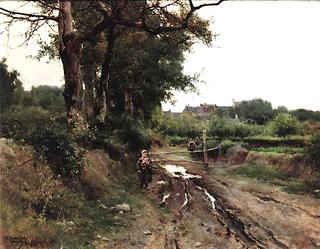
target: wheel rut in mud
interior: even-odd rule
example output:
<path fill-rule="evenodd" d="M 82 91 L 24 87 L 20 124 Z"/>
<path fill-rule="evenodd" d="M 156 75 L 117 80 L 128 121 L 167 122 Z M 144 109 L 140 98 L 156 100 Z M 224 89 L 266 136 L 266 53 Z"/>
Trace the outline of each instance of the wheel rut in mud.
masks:
<path fill-rule="evenodd" d="M 272 230 L 257 221 L 241 216 L 241 211 L 232 205 L 224 198 L 222 188 L 227 188 L 226 184 L 216 181 L 208 182 L 204 173 L 199 172 L 199 174 L 193 173 L 189 173 L 186 168 L 181 165 L 168 164 L 163 166 L 165 173 L 169 179 L 165 179 L 170 182 L 170 188 L 172 192 L 163 194 L 162 199 L 162 204 L 167 205 L 177 212 L 177 219 L 179 223 L 187 223 L 191 215 L 203 212 L 211 214 L 207 220 L 217 221 L 215 225 L 216 229 L 221 233 L 214 233 L 212 237 L 219 236 L 221 241 L 226 240 L 232 241 L 231 244 L 236 245 L 241 248 L 275 248 L 288 249 L 289 247 L 275 236 Z M 179 232 L 175 232 L 174 236 L 170 238 L 166 234 L 166 239 L 165 248 L 184 248 L 184 239 Z M 175 199 L 174 196 L 181 196 Z M 201 204 L 199 200 L 204 200 Z M 262 198 L 267 200 L 266 197 Z"/>

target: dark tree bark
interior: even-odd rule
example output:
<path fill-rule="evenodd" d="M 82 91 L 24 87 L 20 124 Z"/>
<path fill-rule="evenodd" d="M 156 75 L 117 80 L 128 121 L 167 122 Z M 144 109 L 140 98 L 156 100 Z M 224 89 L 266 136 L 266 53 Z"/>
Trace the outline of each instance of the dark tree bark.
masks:
<path fill-rule="evenodd" d="M 134 111 L 133 96 L 132 88 L 130 88 L 130 86 L 127 88 L 126 88 L 124 93 L 125 97 L 125 113 L 129 115 L 129 116 L 133 116 L 134 115 Z"/>
<path fill-rule="evenodd" d="M 109 88 L 109 82 L 111 70 L 111 65 L 114 54 L 115 49 L 116 37 L 116 32 L 115 30 L 116 26 L 110 19 L 110 26 L 108 30 L 107 42 L 108 42 L 107 48 L 105 54 L 105 58 L 102 66 L 101 77 L 98 83 L 97 88 L 97 114 L 101 119 L 104 123 L 104 121 L 107 115 L 108 110 Z"/>
<path fill-rule="evenodd" d="M 80 123 L 84 122 L 83 118 L 85 113 L 84 109 L 83 94 L 83 89 L 81 76 L 80 69 L 80 57 L 81 43 L 79 39 L 77 39 L 75 35 L 72 21 L 73 21 L 71 10 L 71 1 L 60 1 L 59 24 L 59 34 L 60 38 L 59 51 L 61 59 L 63 66 L 65 82 L 64 98 L 65 98 L 67 117 L 67 122 L 69 126 L 74 122 Z"/>

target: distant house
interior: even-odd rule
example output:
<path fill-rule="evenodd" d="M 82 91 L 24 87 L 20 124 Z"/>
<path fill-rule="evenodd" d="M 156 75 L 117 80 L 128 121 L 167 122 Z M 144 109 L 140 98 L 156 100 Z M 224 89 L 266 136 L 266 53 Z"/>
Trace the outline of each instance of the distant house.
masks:
<path fill-rule="evenodd" d="M 212 104 L 214 105 L 203 103 L 205 104 L 200 104 L 200 106 L 193 107 L 188 105 L 184 108 L 183 113 L 187 113 L 191 114 L 195 116 L 206 116 L 208 115 L 215 110 L 216 110 L 217 106 L 218 105 Z"/>
<path fill-rule="evenodd" d="M 190 115 L 201 117 L 205 117 L 209 116 L 209 114 L 216 110 L 222 111 L 223 112 L 227 112 L 233 109 L 242 102 L 238 102 L 233 99 L 232 100 L 232 105 L 228 106 L 218 106 L 215 104 L 209 104 L 203 103 L 205 104 L 200 104 L 200 106 L 193 106 L 187 105 L 182 112 L 182 113 L 177 112 L 173 112 L 170 110 L 163 113 L 166 115 L 174 117 L 178 117 L 183 113 L 192 114 Z M 235 118 L 238 119 L 237 114 Z"/>

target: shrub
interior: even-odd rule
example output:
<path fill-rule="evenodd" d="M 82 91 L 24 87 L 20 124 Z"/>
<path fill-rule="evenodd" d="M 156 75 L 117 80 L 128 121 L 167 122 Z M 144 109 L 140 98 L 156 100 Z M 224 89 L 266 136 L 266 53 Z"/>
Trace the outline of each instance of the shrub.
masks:
<path fill-rule="evenodd" d="M 317 133 L 312 137 L 310 141 L 310 145 L 307 147 L 306 154 L 309 161 L 314 168 L 320 170 L 320 133 Z"/>
<path fill-rule="evenodd" d="M 247 124 L 241 122 L 234 124 L 234 132 L 233 132 L 235 137 L 243 138 L 252 135 L 253 131 L 251 126 Z"/>
<path fill-rule="evenodd" d="M 219 150 L 219 154 L 222 155 L 224 155 L 229 148 L 235 145 L 236 144 L 232 141 L 227 139 L 225 140 L 223 140 L 218 146 Z"/>
<path fill-rule="evenodd" d="M 167 138 L 169 145 L 173 145 L 174 146 L 183 144 L 187 144 L 189 140 L 189 139 L 185 137 L 173 136 L 168 136 Z"/>
<path fill-rule="evenodd" d="M 121 122 L 119 123 L 116 132 L 122 142 L 127 144 L 128 149 L 134 151 L 138 151 L 143 148 L 149 148 L 151 145 L 151 140 L 148 134 L 149 134 L 148 131 L 141 122 L 141 121 L 131 117 L 126 116 L 122 116 L 119 120 Z"/>
<path fill-rule="evenodd" d="M 27 107 L 23 108 L 19 107 L 14 107 L 16 108 L 11 108 L 5 112 L 1 114 L 0 118 L 1 120 L 1 125 L 0 134 L 2 137 L 11 138 L 28 142 L 35 127 L 39 127 L 47 125 L 51 122 L 50 115 L 48 112 L 39 107 Z"/>
<path fill-rule="evenodd" d="M 319 193 L 318 195 L 320 188 L 320 180 L 319 175 L 318 177 L 314 177 L 303 181 L 295 181 L 288 183 L 285 187 L 284 185 L 284 190 L 290 193 L 301 193 L 306 192 L 314 194 L 318 199 L 319 197 Z"/>
<path fill-rule="evenodd" d="M 276 135 L 277 135 L 281 137 L 285 137 L 289 135 L 293 135 L 298 133 L 299 129 L 299 124 L 298 120 L 294 117 L 287 113 L 280 113 L 269 123 L 271 130 L 275 136 Z"/>
<path fill-rule="evenodd" d="M 33 132 L 30 142 L 32 144 L 35 158 L 49 164 L 54 173 L 63 177 L 70 178 L 77 180 L 82 176 L 83 171 L 83 167 L 84 151 L 80 148 L 79 148 L 73 135 L 63 126 L 58 125 L 54 123 L 48 126 L 40 127 L 36 127 Z"/>
<path fill-rule="evenodd" d="M 150 130 L 145 127 L 140 120 L 125 115 L 113 116 L 110 115 L 104 124 L 97 120 L 90 120 L 89 130 L 80 140 L 85 144 L 90 144 L 94 147 L 102 148 L 109 152 L 111 157 L 114 159 L 119 158 L 113 153 L 120 154 L 126 149 L 136 152 L 143 148 L 149 148 L 151 144 Z"/>
<path fill-rule="evenodd" d="M 239 104 L 235 106 L 235 113 L 237 113 L 242 120 L 247 120 L 261 125 L 264 124 L 270 120 L 273 116 L 273 111 L 271 103 L 267 101 L 260 99 L 251 99 L 253 100 L 239 102 Z"/>
<path fill-rule="evenodd" d="M 222 138 L 229 137 L 233 136 L 234 133 L 232 127 L 227 121 L 226 119 L 218 117 L 219 116 L 214 116 L 210 119 L 209 128 L 209 135 Z"/>

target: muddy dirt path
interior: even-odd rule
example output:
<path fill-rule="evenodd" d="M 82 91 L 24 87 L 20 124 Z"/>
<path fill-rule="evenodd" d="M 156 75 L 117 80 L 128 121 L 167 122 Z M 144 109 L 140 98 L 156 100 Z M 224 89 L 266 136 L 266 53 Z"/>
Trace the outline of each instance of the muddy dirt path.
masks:
<path fill-rule="evenodd" d="M 201 165 L 192 163 L 179 159 L 161 158 L 162 168 L 156 170 L 155 176 L 148 192 L 161 205 L 170 209 L 173 215 L 172 220 L 163 224 L 163 228 L 154 236 L 150 240 L 144 248 L 163 248 L 167 249 L 192 248 L 278 248 L 284 249 L 290 248 L 320 248 L 320 200 L 305 196 L 290 195 L 270 186 L 256 185 L 217 176 L 211 171 L 207 172 L 202 171 Z"/>

